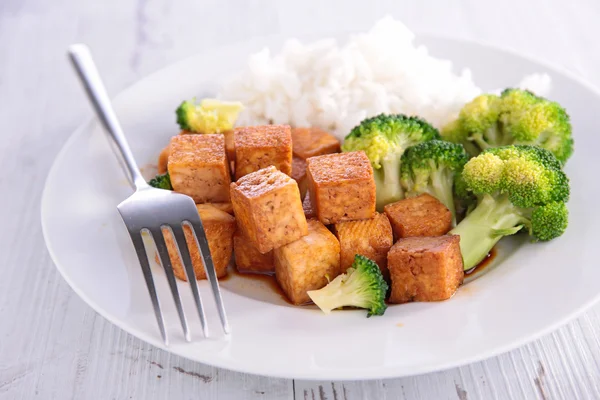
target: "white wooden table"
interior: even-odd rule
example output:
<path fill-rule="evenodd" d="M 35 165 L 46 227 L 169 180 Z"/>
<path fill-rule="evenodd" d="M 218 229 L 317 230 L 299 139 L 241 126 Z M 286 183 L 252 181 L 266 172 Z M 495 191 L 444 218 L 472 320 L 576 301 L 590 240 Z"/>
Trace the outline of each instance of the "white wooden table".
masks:
<path fill-rule="evenodd" d="M 90 45 L 112 95 L 146 74 L 207 47 L 237 41 L 249 36 L 282 33 L 290 36 L 315 31 L 368 29 L 376 19 L 388 13 L 404 20 L 415 31 L 485 41 L 510 48 L 566 68 L 600 88 L 600 3 L 592 0 L 570 2 L 555 0 L 485 2 L 399 1 L 299 1 L 67 0 L 0 0 L 0 161 L 3 167 L 0 173 L 0 310 L 0 399 L 255 399 L 536 399 L 600 399 L 600 307 L 596 307 L 568 325 L 535 342 L 504 355 L 464 367 L 417 377 L 378 381 L 352 382 L 305 382 L 246 375 L 202 365 L 169 354 L 144 343 L 110 324 L 84 304 L 58 275 L 44 246 L 39 219 L 41 189 L 52 160 L 72 131 L 91 112 L 64 56 L 69 43 L 81 41 Z M 72 184 L 66 175 L 64 185 Z"/>

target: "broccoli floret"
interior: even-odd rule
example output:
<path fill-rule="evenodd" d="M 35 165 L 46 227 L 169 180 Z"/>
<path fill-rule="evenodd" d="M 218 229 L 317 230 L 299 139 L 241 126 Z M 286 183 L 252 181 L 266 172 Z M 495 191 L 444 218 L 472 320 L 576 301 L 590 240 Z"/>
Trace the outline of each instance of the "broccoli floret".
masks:
<path fill-rule="evenodd" d="M 242 104 L 238 102 L 224 102 L 212 99 L 203 99 L 200 104 L 196 104 L 195 98 L 190 101 L 183 101 L 176 111 L 177 122 L 182 130 L 197 133 L 204 133 L 208 134 L 217 133 L 222 133 L 232 129 L 236 121 L 239 114 L 243 108 Z"/>
<path fill-rule="evenodd" d="M 465 270 L 471 269 L 484 259 L 495 244 L 504 236 L 511 235 L 523 229 L 527 230 L 535 241 L 548 241 L 563 234 L 568 224 L 568 211 L 566 205 L 570 193 L 569 180 L 561 169 L 561 164 L 551 152 L 535 146 L 525 145 L 511 145 L 486 150 L 465 164 L 462 174 L 464 190 L 471 192 L 477 197 L 477 206 L 449 233 L 460 235 L 460 244 Z"/>
<path fill-rule="evenodd" d="M 437 198 L 451 211 L 455 223 L 456 221 L 456 211 L 453 191 L 456 174 L 462 170 L 469 157 L 462 145 L 439 140 L 431 140 L 408 148 L 401 157 L 401 183 L 407 197 L 415 196 L 423 193 L 427 193 Z"/>
<path fill-rule="evenodd" d="M 342 151 L 365 151 L 373 166 L 376 185 L 376 196 L 377 208 L 381 211 L 384 205 L 403 198 L 403 192 L 400 182 L 400 159 L 405 150 L 409 147 L 419 143 L 439 138 L 439 132 L 427 122 L 417 117 L 401 115 L 394 115 L 381 114 L 364 120 L 347 135 L 342 146 Z"/>
<path fill-rule="evenodd" d="M 168 190 L 173 190 L 171 183 L 170 176 L 168 172 L 167 173 L 159 175 L 157 175 L 148 182 L 149 185 L 155 188 L 163 189 Z"/>
<path fill-rule="evenodd" d="M 322 289 L 310 291 L 306 292 L 312 300 L 324 313 L 328 314 L 334 309 L 346 306 L 362 308 L 369 310 L 367 317 L 374 315 L 383 315 L 387 307 L 385 301 L 385 297 L 388 289 L 388 285 L 383 277 L 377 264 L 368 258 L 357 254 L 352 265 L 345 273 L 338 276 Z"/>
<path fill-rule="evenodd" d="M 449 141 L 463 144 L 472 157 L 489 148 L 515 144 L 526 144 L 539 146 L 552 152 L 563 165 L 571 155 L 573 151 L 572 129 L 568 115 L 563 107 L 557 103 L 538 96 L 526 90 L 516 89 L 505 89 L 500 96 L 491 94 L 480 95 L 463 107 L 457 119 L 445 126 L 442 130 L 442 137 Z"/>

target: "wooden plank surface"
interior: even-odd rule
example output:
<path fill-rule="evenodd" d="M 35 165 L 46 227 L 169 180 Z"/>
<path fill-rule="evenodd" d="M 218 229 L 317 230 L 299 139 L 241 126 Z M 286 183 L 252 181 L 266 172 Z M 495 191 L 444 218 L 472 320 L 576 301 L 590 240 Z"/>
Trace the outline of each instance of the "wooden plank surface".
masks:
<path fill-rule="evenodd" d="M 572 323 L 524 347 L 483 362 L 428 375 L 381 381 L 349 382 L 307 382 L 252 376 L 197 364 L 158 350 L 127 334 L 98 316 L 71 291 L 54 267 L 45 248 L 39 220 L 41 190 L 52 160 L 75 127 L 91 113 L 64 55 L 68 44 L 78 41 L 86 42 L 92 47 L 110 93 L 115 93 L 151 72 L 210 46 L 233 42 L 249 36 L 282 33 L 291 36 L 304 33 L 369 28 L 375 20 L 388 13 L 404 20 L 415 31 L 479 40 L 511 48 L 569 70 L 600 88 L 600 52 L 596 41 L 600 34 L 600 3 L 591 0 L 574 2 L 552 1 L 457 2 L 421 1 L 258 1 L 105 0 L 96 2 L 89 0 L 1 0 L 0 7 L 0 158 L 4 169 L 0 176 L 0 216 L 4 226 L 0 231 L 0 399 L 294 399 L 600 399 L 600 307 L 593 308 Z"/>

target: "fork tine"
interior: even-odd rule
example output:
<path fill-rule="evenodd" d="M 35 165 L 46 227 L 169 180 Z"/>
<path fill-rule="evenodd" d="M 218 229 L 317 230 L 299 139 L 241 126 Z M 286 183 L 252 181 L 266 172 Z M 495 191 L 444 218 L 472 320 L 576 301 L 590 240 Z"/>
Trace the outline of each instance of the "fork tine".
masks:
<path fill-rule="evenodd" d="M 212 259 L 205 232 L 200 217 L 191 221 L 183 221 L 183 226 L 187 225 L 193 228 L 194 235 L 193 236 L 197 246 L 201 251 L 203 264 L 206 274 L 211 286 L 215 302 L 217 306 L 222 327 L 225 334 L 230 334 L 230 329 L 225 311 L 224 306 L 214 265 Z"/>
<path fill-rule="evenodd" d="M 209 333 L 202 301 L 200 297 L 199 291 L 194 269 L 189 252 L 185 235 L 181 226 L 175 226 L 171 227 L 177 243 L 180 257 L 184 266 L 186 274 L 194 299 L 205 338 L 209 337 Z"/>
<path fill-rule="evenodd" d="M 135 250 L 141 266 L 143 274 L 153 307 L 155 315 L 159 328 L 160 333 L 166 346 L 169 345 L 168 337 L 166 331 L 162 313 L 160 307 L 160 303 L 158 298 L 151 271 L 148 258 L 142 237 L 140 232 L 135 232 L 129 231 Z"/>
<path fill-rule="evenodd" d="M 171 227 L 164 225 L 160 227 L 162 228 L 149 230 L 153 238 L 160 258 L 161 263 L 166 274 L 172 295 L 181 323 L 182 328 L 184 332 L 185 339 L 189 342 L 191 341 L 191 336 L 187 321 L 182 304 L 170 259 L 163 234 L 163 228 L 172 234 Z"/>

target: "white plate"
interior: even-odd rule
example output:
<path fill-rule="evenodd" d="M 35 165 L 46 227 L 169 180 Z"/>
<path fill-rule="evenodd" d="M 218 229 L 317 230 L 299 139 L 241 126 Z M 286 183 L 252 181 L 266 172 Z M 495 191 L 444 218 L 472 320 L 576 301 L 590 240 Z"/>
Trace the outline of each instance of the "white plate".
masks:
<path fill-rule="evenodd" d="M 466 285 L 449 301 L 391 306 L 383 317 L 366 318 L 364 311 L 343 311 L 325 315 L 314 308 L 291 307 L 265 283 L 234 277 L 221 283 L 232 330 L 230 338 L 222 337 L 206 281 L 200 283 L 214 337 L 202 339 L 188 284 L 179 283 L 196 341 L 185 344 L 165 279 L 157 279 L 172 343 L 167 351 L 204 363 L 250 373 L 282 377 L 312 379 L 363 379 L 397 377 L 449 368 L 505 352 L 554 329 L 592 304 L 600 292 L 600 270 L 595 253 L 600 215 L 594 201 L 600 196 L 597 120 L 600 96 L 586 85 L 562 73 L 511 53 L 477 44 L 438 38 L 419 38 L 434 54 L 453 60 L 458 67 L 471 66 L 476 83 L 487 90 L 516 84 L 524 74 L 545 70 L 553 77 L 552 98 L 563 103 L 572 116 L 577 150 L 567 166 L 572 182 L 570 227 L 564 236 L 552 242 L 541 244 L 505 243 L 491 271 Z M 158 347 L 163 347 L 136 258 L 114 207 L 131 193 L 102 132 L 94 121 L 78 129 L 59 154 L 47 180 L 42 203 L 42 223 L 47 246 L 60 272 L 75 292 L 100 314 L 126 331 Z M 162 147 L 177 130 L 174 120 L 174 109 L 181 100 L 196 95 L 211 95 L 222 76 L 242 67 L 247 55 L 266 45 L 279 49 L 283 37 L 249 41 L 190 58 L 147 77 L 115 97 L 115 106 L 139 163 L 153 163 Z M 516 251 L 509 255 L 505 247 L 515 245 Z"/>

